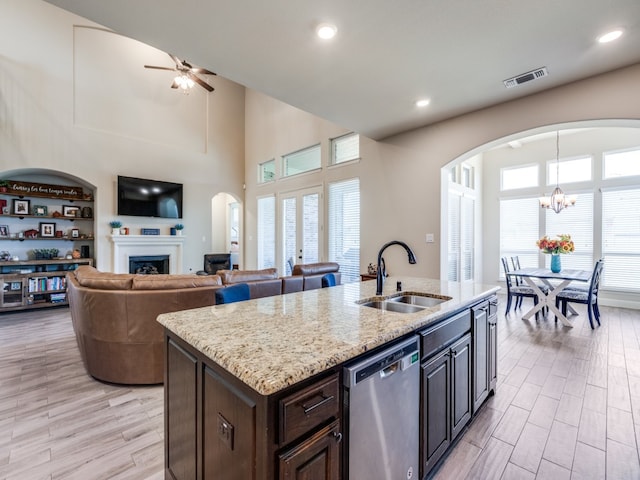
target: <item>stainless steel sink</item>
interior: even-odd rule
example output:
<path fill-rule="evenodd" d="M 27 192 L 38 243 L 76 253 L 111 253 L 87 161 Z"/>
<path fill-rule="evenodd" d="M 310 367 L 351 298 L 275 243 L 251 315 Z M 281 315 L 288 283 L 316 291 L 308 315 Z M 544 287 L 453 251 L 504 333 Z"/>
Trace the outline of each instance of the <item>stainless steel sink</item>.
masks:
<path fill-rule="evenodd" d="M 362 307 L 363 306 L 374 308 L 385 311 L 388 311 L 400 313 L 414 313 L 422 310 L 425 308 L 420 306 L 407 303 L 395 302 L 378 300 L 359 303 Z"/>
<path fill-rule="evenodd" d="M 451 299 L 450 297 L 443 298 L 431 296 L 414 294 L 403 294 L 386 299 L 387 302 L 396 302 L 402 304 L 406 304 L 419 306 L 424 307 L 432 307 L 438 305 Z"/>

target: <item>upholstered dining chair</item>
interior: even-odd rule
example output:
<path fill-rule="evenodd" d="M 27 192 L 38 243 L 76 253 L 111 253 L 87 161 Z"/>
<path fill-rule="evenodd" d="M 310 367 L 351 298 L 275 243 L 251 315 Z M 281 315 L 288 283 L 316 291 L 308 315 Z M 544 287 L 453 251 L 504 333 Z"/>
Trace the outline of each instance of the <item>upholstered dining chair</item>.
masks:
<path fill-rule="evenodd" d="M 510 272 L 509 263 L 507 257 L 502 257 L 501 259 L 505 275 L 505 279 L 507 288 L 507 302 L 505 314 L 508 314 L 511 308 L 512 302 L 515 297 L 516 300 L 514 306 L 514 311 L 519 307 L 522 301 L 522 298 L 532 298 L 535 305 L 537 305 L 538 301 L 537 295 L 531 287 L 522 285 L 518 285 L 513 276 L 507 274 Z M 536 312 L 536 319 L 538 319 L 538 312 Z"/>
<path fill-rule="evenodd" d="M 248 283 L 239 283 L 224 287 L 215 291 L 215 298 L 216 304 L 225 304 L 248 300 L 250 299 L 250 289 Z"/>
<path fill-rule="evenodd" d="M 588 291 L 564 289 L 556 296 L 556 307 L 562 304 L 562 312 L 566 317 L 567 309 L 567 303 L 578 303 L 587 305 L 588 317 L 591 328 L 594 329 L 594 318 L 600 327 L 600 315 L 598 303 L 598 294 L 600 281 L 604 264 L 604 259 L 599 259 L 596 263 L 590 281 Z"/>

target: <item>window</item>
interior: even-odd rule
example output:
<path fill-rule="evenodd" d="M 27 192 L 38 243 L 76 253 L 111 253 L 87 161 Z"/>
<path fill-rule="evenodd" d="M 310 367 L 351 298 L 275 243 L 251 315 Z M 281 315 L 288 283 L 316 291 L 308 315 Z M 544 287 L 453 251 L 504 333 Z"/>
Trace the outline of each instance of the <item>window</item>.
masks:
<path fill-rule="evenodd" d="M 328 184 L 328 236 L 329 260 L 339 263 L 343 283 L 358 281 L 360 272 L 360 201 L 359 178 Z"/>
<path fill-rule="evenodd" d="M 592 180 L 591 172 L 592 172 L 591 166 L 592 156 L 587 156 L 569 160 L 563 160 L 558 163 L 554 161 L 547 162 L 547 185 L 555 185 L 558 183 L 562 184 L 586 181 Z M 559 182 L 556 180 L 558 175 L 559 169 Z"/>
<path fill-rule="evenodd" d="M 561 234 L 570 234 L 575 245 L 575 251 L 570 254 L 562 255 L 562 267 L 571 269 L 592 270 L 595 261 L 593 257 L 593 207 L 594 197 L 593 193 L 577 194 L 577 201 L 574 207 L 565 208 L 559 214 L 549 209 L 545 209 L 546 234 L 552 238 Z M 550 256 L 545 254 L 545 262 L 547 269 L 550 265 Z"/>
<path fill-rule="evenodd" d="M 625 151 L 604 153 L 604 178 L 608 179 L 612 178 L 634 176 L 640 175 L 640 149 L 636 149 Z"/>
<path fill-rule="evenodd" d="M 500 257 L 507 257 L 510 265 L 510 256 L 519 256 L 520 267 L 538 267 L 538 254 L 536 242 L 539 238 L 539 205 L 536 197 L 514 199 L 504 199 L 500 201 Z M 504 273 L 500 265 L 500 278 L 504 278 Z"/>
<path fill-rule="evenodd" d="M 262 269 L 276 266 L 276 221 L 275 223 L 276 204 L 274 196 L 258 198 L 257 211 L 257 243 L 258 247 L 257 258 L 257 268 Z"/>
<path fill-rule="evenodd" d="M 320 145 L 317 145 L 283 156 L 283 171 L 282 176 L 286 177 L 303 173 L 309 171 L 321 168 L 321 152 Z"/>
<path fill-rule="evenodd" d="M 602 192 L 602 233 L 604 266 L 602 282 L 603 288 L 640 292 L 640 217 L 638 213 L 640 209 L 640 187 L 621 190 L 608 190 Z"/>
<path fill-rule="evenodd" d="M 461 196 L 456 193 L 449 193 L 449 207 L 448 274 L 448 280 L 453 281 L 474 281 L 474 230 L 475 220 L 474 215 L 475 203 L 475 199 L 468 196 Z"/>
<path fill-rule="evenodd" d="M 359 134 L 351 133 L 331 140 L 331 164 L 333 165 L 355 160 L 359 158 Z"/>
<path fill-rule="evenodd" d="M 275 160 L 273 159 L 266 162 L 259 164 L 258 183 L 266 183 L 275 180 Z"/>
<path fill-rule="evenodd" d="M 538 186 L 538 164 L 518 167 L 501 169 L 501 190 L 511 190 Z"/>

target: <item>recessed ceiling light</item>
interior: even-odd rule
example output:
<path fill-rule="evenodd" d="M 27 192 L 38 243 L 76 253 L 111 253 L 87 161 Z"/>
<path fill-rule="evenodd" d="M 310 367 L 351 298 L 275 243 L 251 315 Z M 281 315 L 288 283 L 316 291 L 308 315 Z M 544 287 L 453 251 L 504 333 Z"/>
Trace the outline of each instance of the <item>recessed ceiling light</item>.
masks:
<path fill-rule="evenodd" d="M 420 99 L 415 102 L 415 105 L 418 107 L 425 107 L 429 105 L 430 103 L 430 99 Z"/>
<path fill-rule="evenodd" d="M 336 35 L 337 31 L 337 27 L 332 24 L 323 23 L 318 26 L 316 30 L 318 37 L 325 39 L 331 39 Z"/>
<path fill-rule="evenodd" d="M 618 30 L 614 30 L 602 35 L 602 36 L 598 37 L 598 42 L 601 43 L 607 43 L 613 41 L 617 39 L 621 36 L 623 32 L 621 29 L 616 29 Z"/>

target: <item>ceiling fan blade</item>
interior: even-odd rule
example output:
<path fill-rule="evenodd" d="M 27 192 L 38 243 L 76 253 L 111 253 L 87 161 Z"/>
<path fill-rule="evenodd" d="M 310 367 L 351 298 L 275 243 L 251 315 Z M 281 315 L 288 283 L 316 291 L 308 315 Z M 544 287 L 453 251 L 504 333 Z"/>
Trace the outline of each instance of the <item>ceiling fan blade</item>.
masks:
<path fill-rule="evenodd" d="M 192 67 L 191 70 L 194 73 L 205 75 L 218 75 L 214 72 L 212 72 L 206 69 L 197 67 Z"/>
<path fill-rule="evenodd" d="M 204 88 L 209 92 L 211 92 L 215 89 L 202 80 L 195 75 L 189 72 L 188 75 L 193 81 L 197 83 Z"/>
<path fill-rule="evenodd" d="M 174 68 L 170 68 L 166 67 L 156 66 L 144 65 L 144 68 L 153 69 L 164 70 L 173 71 L 177 70 Z"/>
<path fill-rule="evenodd" d="M 169 53 L 168 54 L 173 61 L 174 61 L 176 65 L 176 69 L 180 69 L 181 65 L 182 67 L 182 62 L 174 55 Z"/>

